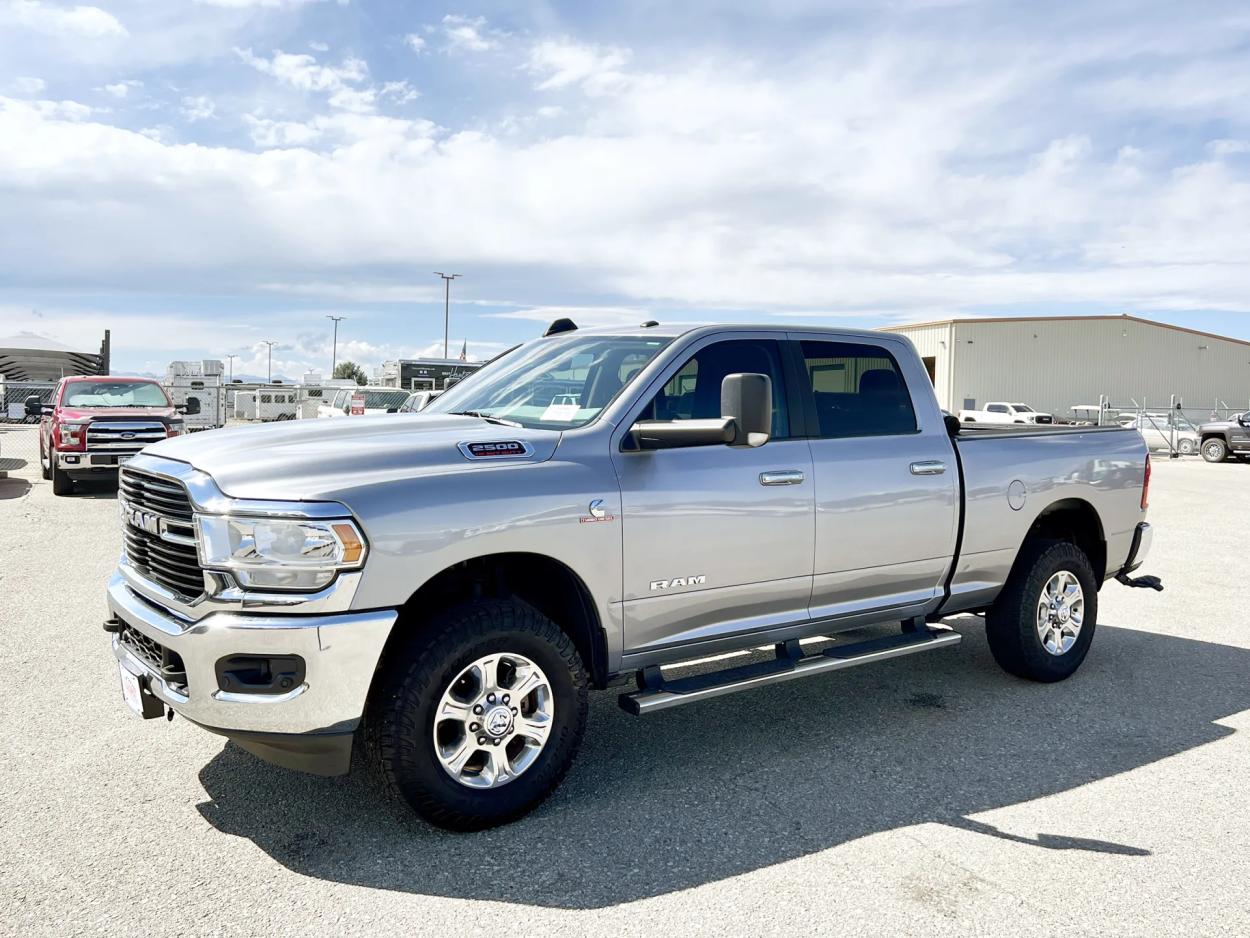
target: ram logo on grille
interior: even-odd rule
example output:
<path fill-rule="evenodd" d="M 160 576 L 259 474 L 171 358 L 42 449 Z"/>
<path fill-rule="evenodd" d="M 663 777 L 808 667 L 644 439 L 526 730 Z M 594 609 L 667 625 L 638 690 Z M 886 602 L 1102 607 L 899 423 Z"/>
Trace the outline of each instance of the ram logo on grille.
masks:
<path fill-rule="evenodd" d="M 136 528 L 158 537 L 163 537 L 167 529 L 166 519 L 155 513 L 132 507 L 123 501 L 121 505 L 121 511 L 126 522 Z"/>

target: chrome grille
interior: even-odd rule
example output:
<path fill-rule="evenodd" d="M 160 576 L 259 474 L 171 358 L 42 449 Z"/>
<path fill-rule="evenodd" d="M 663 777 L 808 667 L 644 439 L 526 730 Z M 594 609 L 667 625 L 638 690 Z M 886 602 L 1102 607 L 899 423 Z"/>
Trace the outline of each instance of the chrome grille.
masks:
<path fill-rule="evenodd" d="M 126 558 L 135 571 L 188 601 L 204 593 L 204 580 L 197 553 L 191 502 L 183 484 L 123 466 L 120 476 L 119 497 L 122 502 L 123 530 Z"/>
<path fill-rule="evenodd" d="M 89 452 L 107 452 L 125 455 L 137 453 L 147 444 L 166 439 L 167 429 L 164 423 L 151 421 L 99 420 L 88 424 L 86 436 L 86 447 Z"/>

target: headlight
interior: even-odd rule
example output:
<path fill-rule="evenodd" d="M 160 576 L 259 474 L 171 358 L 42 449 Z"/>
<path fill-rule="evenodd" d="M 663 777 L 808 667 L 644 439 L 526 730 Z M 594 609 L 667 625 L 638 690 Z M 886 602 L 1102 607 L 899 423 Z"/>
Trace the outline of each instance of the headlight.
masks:
<path fill-rule="evenodd" d="M 196 515 L 197 543 L 201 565 L 207 568 L 230 571 L 241 586 L 264 589 L 306 590 L 319 589 L 329 584 L 339 570 L 359 568 L 363 563 L 367 547 L 358 528 L 351 520 L 315 520 Z"/>
<path fill-rule="evenodd" d="M 185 425 L 183 421 L 171 421 L 168 425 L 167 435 L 170 437 L 178 436 L 185 432 Z"/>

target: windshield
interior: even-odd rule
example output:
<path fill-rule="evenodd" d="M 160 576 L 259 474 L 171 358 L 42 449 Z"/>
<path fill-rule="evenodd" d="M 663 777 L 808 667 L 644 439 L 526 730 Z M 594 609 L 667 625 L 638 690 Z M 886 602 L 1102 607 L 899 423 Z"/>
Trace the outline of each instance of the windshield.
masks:
<path fill-rule="evenodd" d="M 1017 412 L 1029 413 L 1034 412 L 1033 408 L 1025 404 L 1016 403 L 1011 405 Z"/>
<path fill-rule="evenodd" d="M 166 408 L 171 405 L 162 388 L 153 382 L 99 382 L 75 381 L 66 384 L 61 401 L 63 406 L 90 408 L 147 408 L 151 407 Z"/>
<path fill-rule="evenodd" d="M 512 421 L 524 427 L 561 430 L 581 426 L 594 419 L 639 372 L 672 340 L 666 337 L 611 336 L 570 334 L 536 341 L 518 348 L 453 386 L 421 413 L 466 413 Z"/>

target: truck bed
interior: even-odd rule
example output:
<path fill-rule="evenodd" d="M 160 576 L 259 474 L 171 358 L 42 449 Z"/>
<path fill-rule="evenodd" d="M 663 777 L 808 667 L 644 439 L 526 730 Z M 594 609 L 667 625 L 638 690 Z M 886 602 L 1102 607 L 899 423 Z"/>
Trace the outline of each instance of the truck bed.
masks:
<path fill-rule="evenodd" d="M 1140 519 L 1146 448 L 1139 433 L 1122 427 L 1049 426 L 1033 428 L 1019 425 L 981 426 L 971 430 L 964 424 L 953 439 L 964 493 L 960 548 L 944 613 L 982 608 L 992 602 L 1006 580 L 1024 537 L 1041 512 L 1059 502 L 1076 507 L 1089 506 L 1097 515 L 1107 547 L 1105 577 L 1113 576 L 1127 558 L 1136 524 Z"/>

